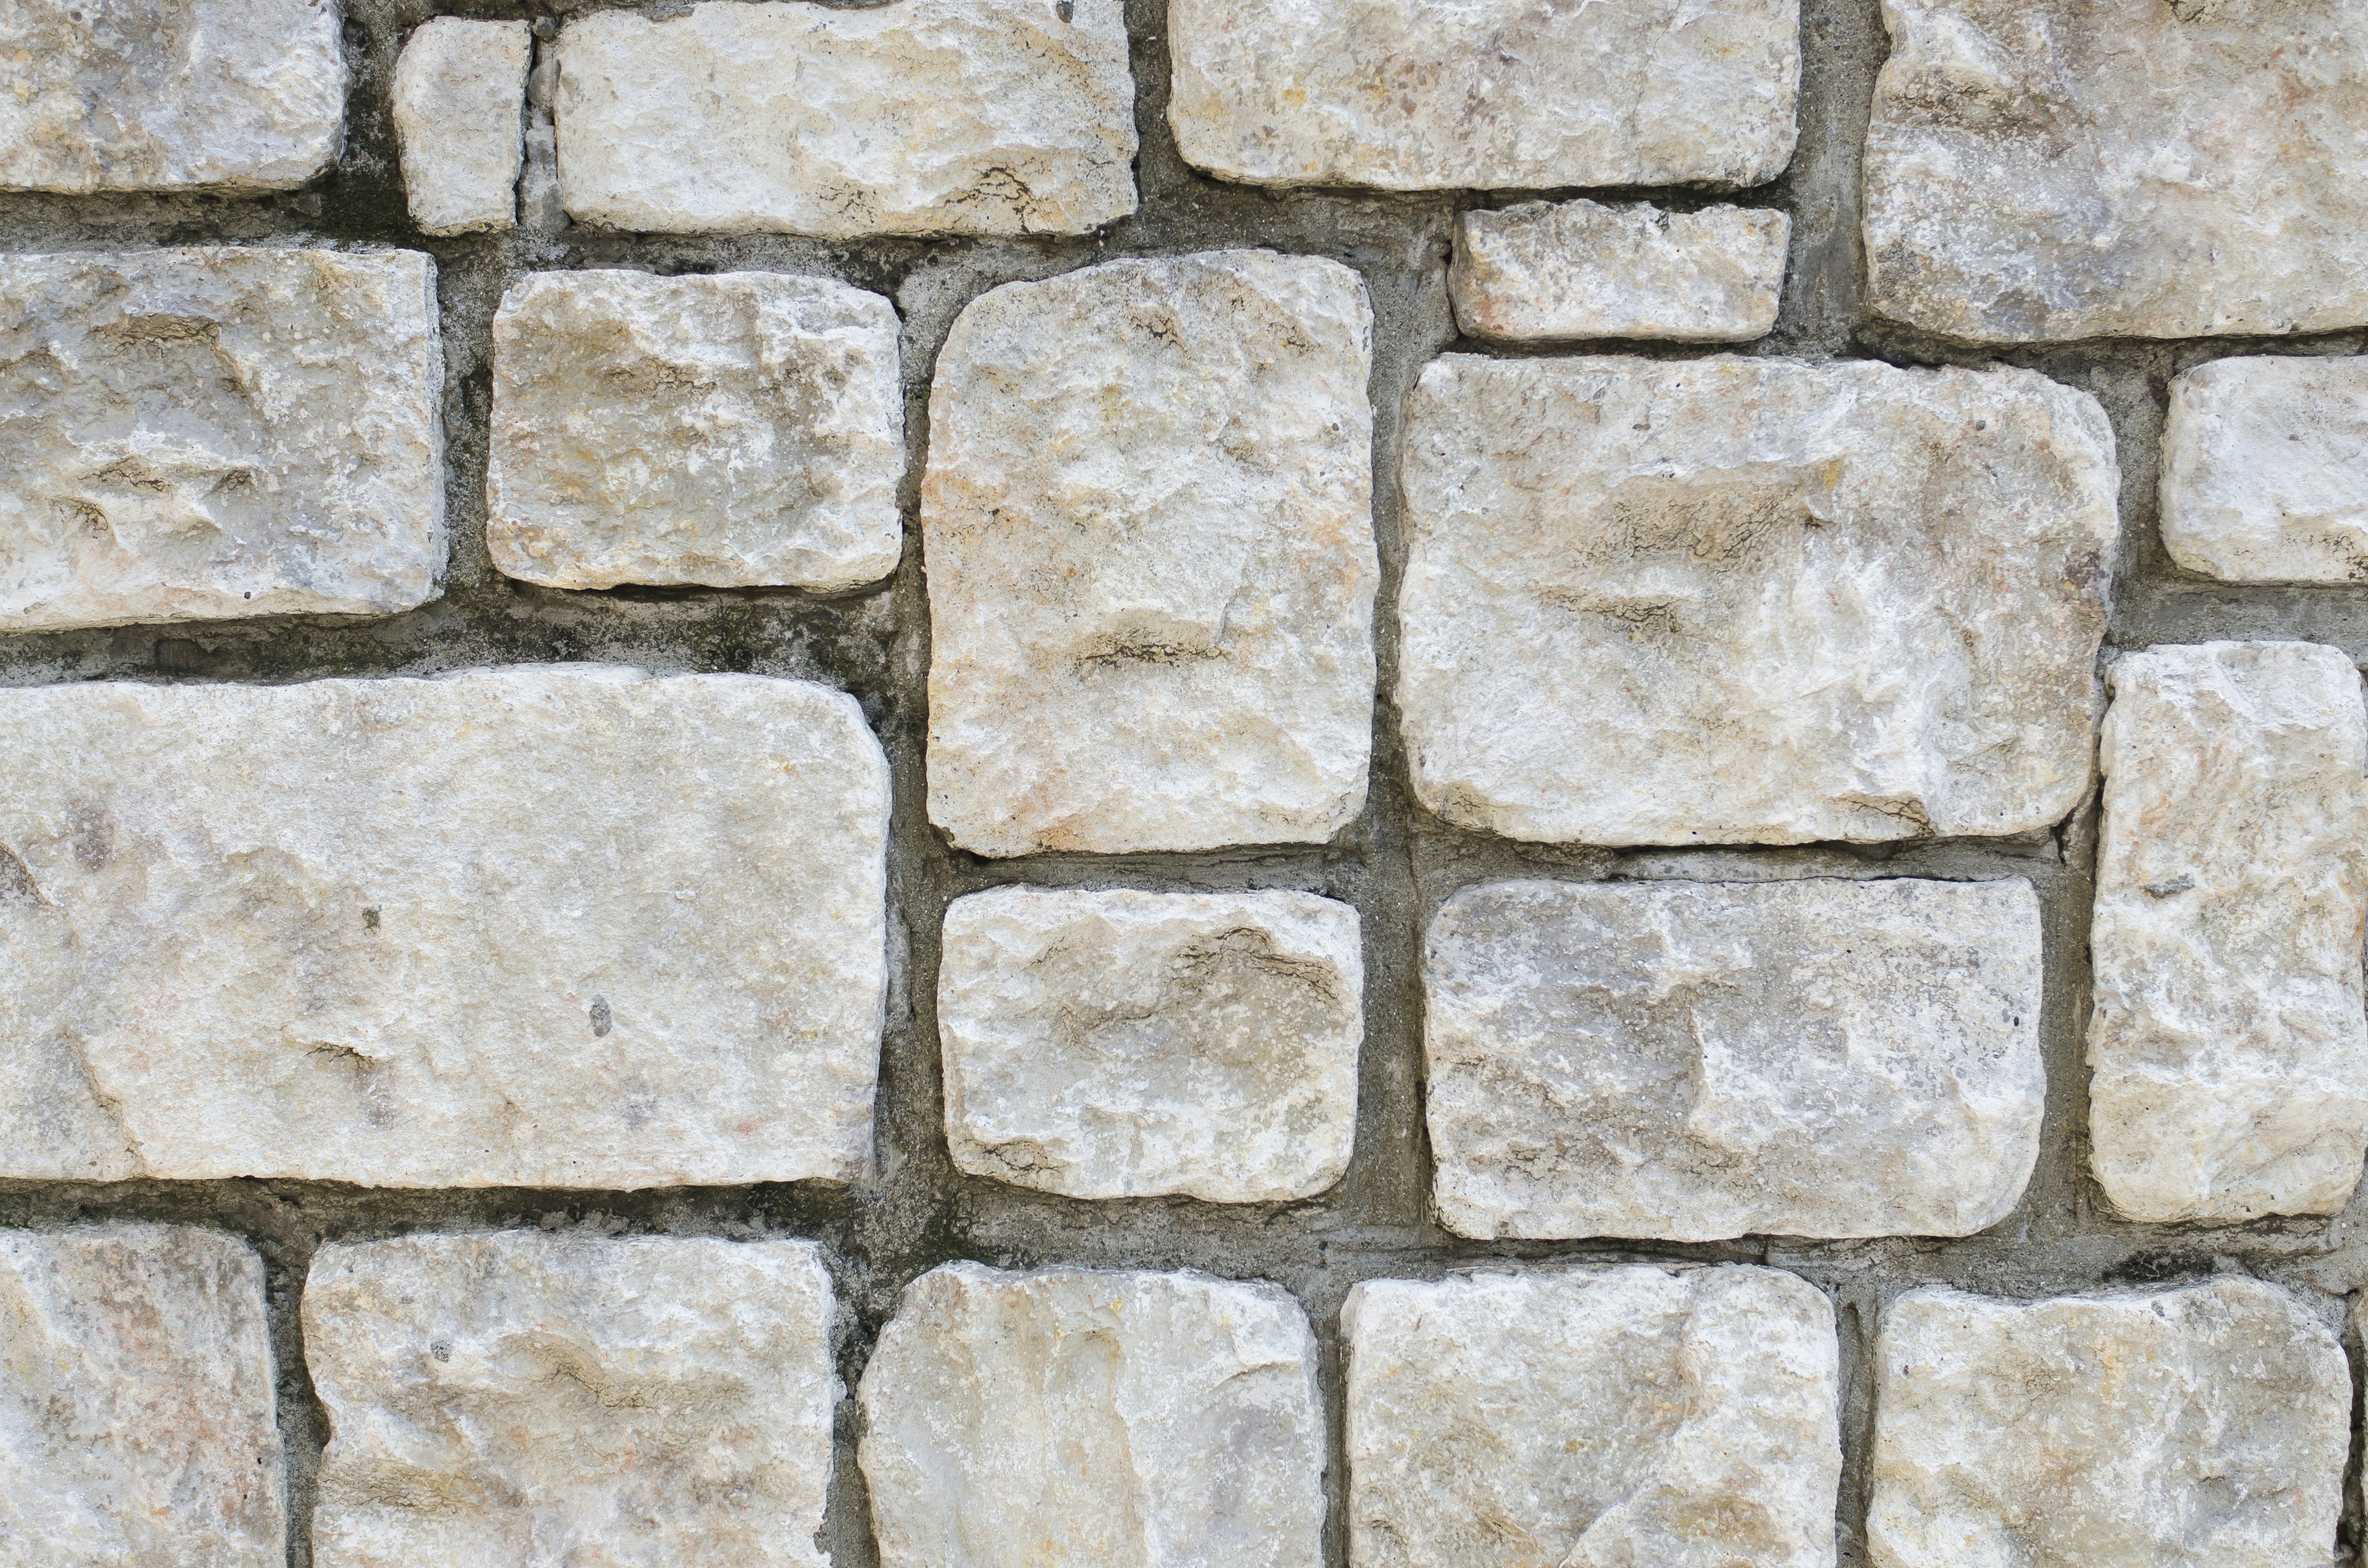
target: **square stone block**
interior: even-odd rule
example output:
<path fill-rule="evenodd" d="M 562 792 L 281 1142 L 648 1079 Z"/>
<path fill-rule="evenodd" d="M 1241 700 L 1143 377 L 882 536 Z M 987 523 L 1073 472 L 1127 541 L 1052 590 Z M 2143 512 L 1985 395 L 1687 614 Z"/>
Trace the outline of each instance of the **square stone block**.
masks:
<path fill-rule="evenodd" d="M 2160 524 L 2165 547 L 2180 567 L 2227 581 L 2357 584 L 2368 581 L 2368 358 L 2298 356 L 2232 358 L 2197 366 L 2173 380 L 2161 455 Z"/>
<path fill-rule="evenodd" d="M 425 233 L 441 235 L 514 228 L 517 187 L 523 164 L 526 90 L 534 45 L 526 21 L 477 21 L 439 16 L 415 28 L 398 58 L 393 85 L 393 114 L 409 211 Z"/>

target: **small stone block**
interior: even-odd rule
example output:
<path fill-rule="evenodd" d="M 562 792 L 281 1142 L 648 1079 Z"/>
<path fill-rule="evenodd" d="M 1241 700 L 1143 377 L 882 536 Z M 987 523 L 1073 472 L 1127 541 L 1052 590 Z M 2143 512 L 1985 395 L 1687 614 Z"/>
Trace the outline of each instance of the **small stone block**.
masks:
<path fill-rule="evenodd" d="M 514 227 L 517 189 L 523 161 L 525 96 L 533 47 L 528 22 L 433 17 L 414 30 L 398 59 L 393 82 L 393 114 L 410 213 L 426 233 L 440 236 Z"/>
<path fill-rule="evenodd" d="M 2195 367 L 2173 380 L 2163 442 L 2160 518 L 2164 544 L 2179 566 L 2216 578 L 2242 582 L 2358 584 L 2368 581 L 2368 358 L 2316 357 L 2231 358 Z"/>
<path fill-rule="evenodd" d="M 1765 335 L 1776 323 L 1792 221 L 1784 211 L 1714 206 L 1693 212 L 1669 212 L 1647 204 L 1608 206 L 1582 199 L 1561 203 L 1532 202 L 1460 213 L 1449 285 L 1458 323 L 1469 335 L 1506 341 L 1564 340 L 1618 337 L 1685 342 L 1744 341 Z"/>

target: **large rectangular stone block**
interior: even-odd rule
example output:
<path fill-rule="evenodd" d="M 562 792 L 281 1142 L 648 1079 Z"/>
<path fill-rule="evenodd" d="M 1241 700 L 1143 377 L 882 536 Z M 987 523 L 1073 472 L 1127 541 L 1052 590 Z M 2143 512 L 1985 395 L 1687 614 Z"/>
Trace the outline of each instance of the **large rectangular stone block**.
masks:
<path fill-rule="evenodd" d="M 1786 843 L 2023 833 L 2054 825 L 2088 795 L 2116 516 L 2114 442 L 2102 408 L 2088 395 L 2026 370 L 1903 370 L 1881 364 L 1722 358 L 1673 361 L 1617 357 L 1502 360 L 1452 355 L 1426 368 L 1407 405 L 1403 469 L 1410 552 L 1399 604 L 1404 632 L 1398 697 L 1420 801 L 1454 824 L 1526 839 L 1605 844 Z"/>
<path fill-rule="evenodd" d="M 856 1176 L 866 1169 L 884 990 L 885 761 L 852 699 L 806 683 L 734 675 L 655 678 L 632 669 L 583 665 L 269 687 L 89 684 L 0 690 L 0 1176 L 295 1177 L 404 1187 L 518 1185 L 622 1187 Z"/>
<path fill-rule="evenodd" d="M 2368 360 L 2348 356 L 2233 357 L 2196 366 L 2173 380 L 2164 434 L 2159 493 L 2161 534 L 2169 553 L 2183 568 L 2229 581 L 2358 584 L 2368 581 Z"/>

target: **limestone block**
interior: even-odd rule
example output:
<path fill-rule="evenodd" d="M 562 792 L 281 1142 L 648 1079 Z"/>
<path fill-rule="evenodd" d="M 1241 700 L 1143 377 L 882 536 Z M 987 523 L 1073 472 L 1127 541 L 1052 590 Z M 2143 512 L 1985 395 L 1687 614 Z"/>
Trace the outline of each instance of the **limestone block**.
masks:
<path fill-rule="evenodd" d="M 0 59 L 8 62 L 8 90 L 0 93 L 0 188 L 81 193 L 210 187 L 235 191 L 297 187 L 326 170 L 341 151 L 347 77 L 339 43 L 340 10 L 335 0 L 9 0 L 0 6 Z"/>
<path fill-rule="evenodd" d="M 276 1417 L 263 1264 L 246 1245 L 224 1234 L 172 1225 L 113 1224 L 57 1232 L 0 1231 L 0 1562 L 33 1568 L 279 1568 L 286 1559 L 284 1459 Z"/>
<path fill-rule="evenodd" d="M 1775 358 L 1495 359 L 1449 355 L 1425 369 L 1407 406 L 1403 478 L 1409 530 L 1399 699 L 1419 800 L 1452 823 L 1525 839 L 1606 844 L 1783 843 L 2016 834 L 2052 826 L 2087 798 L 2116 517 L 2114 442 L 2102 409 L 2088 395 L 2024 370 L 1905 370 L 1873 363 L 1807 364 Z"/>
<path fill-rule="evenodd" d="M 2344 583 L 2368 582 L 2368 359 L 2263 356 L 2216 360 L 2190 369 L 2173 381 L 2164 437 L 2159 517 L 2165 546 L 2181 567 L 2230 581 Z"/>
<path fill-rule="evenodd" d="M 1167 11 L 1173 73 L 1168 119 L 1185 160 L 1223 178 L 1263 185 L 1352 185 L 1395 189 L 1690 184 L 1748 187 L 1775 177 L 1791 159 L 1800 66 L 1798 0 L 1598 0 L 1583 5 L 1538 5 L 1535 0 L 1472 0 L 1453 6 L 1407 0 L 1177 0 Z"/>
<path fill-rule="evenodd" d="M 425 1235 L 322 1247 L 313 1262 L 302 1307 L 308 1367 L 333 1428 L 322 1462 L 312 1540 L 320 1568 L 552 1568 L 577 1564 L 666 1563 L 675 1568 L 827 1568 L 818 1541 L 831 1472 L 833 1415 L 841 1389 L 834 1370 L 832 1284 L 813 1243 L 507 1233 Z"/>
<path fill-rule="evenodd" d="M 1832 1568 L 1839 1469 L 1839 1356 L 1833 1309 L 1821 1293 L 1793 1275 L 1759 1267 L 1673 1268 L 1632 1266 L 1463 1275 L 1435 1281 L 1370 1279 L 1352 1288 L 1346 1304 L 1349 1561 L 1354 1568 Z"/>
<path fill-rule="evenodd" d="M 856 1177 L 869 1167 L 871 1105 L 883 1006 L 887 766 L 853 699 L 803 682 L 743 676 L 654 676 L 611 665 L 554 665 L 472 672 L 435 679 L 327 680 L 284 686 L 83 684 L 0 689 L 0 1174 L 3 1177 L 290 1177 L 398 1187 L 550 1186 L 610 1187 Z"/>
<path fill-rule="evenodd" d="M 1930 1287 L 1899 1296 L 1881 1318 L 1868 1544 L 1873 1568 L 2150 1568 L 2177 1563 L 2228 1568 L 2291 1568 L 2333 1562 L 2352 1390 L 2344 1354 L 2332 1330 L 2286 1291 L 2242 1277 L 2177 1289 L 2011 1302 Z"/>
<path fill-rule="evenodd" d="M 1792 219 L 1782 211 L 1717 205 L 1693 212 L 1669 212 L 1646 203 L 1613 207 L 1582 199 L 1560 203 L 1537 202 L 1461 213 L 1448 280 L 1457 321 L 1468 335 L 1510 341 L 1622 337 L 1693 342 L 1741 341 L 1763 336 L 1774 326 L 1781 298 Z"/>
<path fill-rule="evenodd" d="M 1883 11 L 1894 49 L 1877 81 L 1865 155 L 1863 233 L 1869 304 L 1881 314 L 1950 336 L 1987 342 L 2318 331 L 2368 323 L 2368 30 L 2350 0 L 1888 0 Z"/>
<path fill-rule="evenodd" d="M 886 299 L 827 278 L 754 272 L 670 278 L 619 269 L 533 274 L 510 289 L 496 314 L 487 544 L 495 565 L 511 576 L 562 588 L 607 588 L 621 583 L 730 586 L 787 585 L 835 591 L 880 579 L 896 568 L 903 536 L 895 493 L 905 467 L 897 315 Z"/>
<path fill-rule="evenodd" d="M 908 1285 L 860 1382 L 866 1431 L 859 1449 L 883 1568 L 1034 1568 L 1054 1562 L 1086 1568 L 1317 1568 L 1324 1513 L 1325 1419 L 1315 1381 L 1316 1346 L 1300 1307 L 1277 1287 L 1194 1275 L 1064 1269 L 1019 1275 L 954 1262 Z"/>
<path fill-rule="evenodd" d="M 440 414 L 443 378 L 433 259 L 420 253 L 210 247 L 0 256 L 0 632 L 291 613 L 393 615 L 436 595 L 446 558 Z"/>
<path fill-rule="evenodd" d="M 2345 1206 L 2368 1153 L 2368 1018 L 2363 1018 L 2362 941 L 2368 918 L 2368 718 L 2359 673 L 2340 650 L 2295 642 L 2220 642 L 2126 654 L 2113 666 L 2101 750 L 2105 784 L 2091 937 L 2095 1000 L 2089 1030 L 2090 1133 L 2096 1176 L 2113 1204 L 2131 1219 L 2243 1221 L 2271 1213 L 2331 1213 Z"/>
<path fill-rule="evenodd" d="M 904 0 L 872 7 L 712 0 L 662 21 L 617 9 L 577 18 L 561 32 L 555 108 L 558 158 L 567 212 L 580 223 L 648 232 L 783 232 L 833 239 L 871 234 L 1083 234 L 1135 210 L 1133 87 L 1121 0 Z"/>
<path fill-rule="evenodd" d="M 2040 910 L 2030 883 L 1812 879 L 1762 883 L 1505 881 L 1466 889 L 1451 898 L 1432 922 L 1426 949 L 1428 1116 L 1440 1220 L 1458 1233 L 1486 1238 L 1631 1237 L 1701 1242 L 1756 1233 L 1827 1237 L 1973 1233 L 2001 1221 L 2016 1204 L 2037 1156 L 2044 1089 L 2039 1031 L 2042 983 Z"/>
<path fill-rule="evenodd" d="M 1355 1135 L 1362 980 L 1360 923 L 1352 906 L 1295 891 L 1200 895 L 1005 888 L 956 899 L 947 911 L 938 994 L 948 1133 L 955 1165 L 966 1172 L 1081 1199 L 1187 1195 L 1215 1202 L 1267 1202 L 1313 1197 L 1345 1174 Z"/>
<path fill-rule="evenodd" d="M 443 235 L 514 227 L 517 187 L 523 163 L 525 96 L 533 47 L 528 22 L 433 17 L 413 31 L 398 60 L 393 81 L 393 115 L 411 217 L 428 233 Z"/>
<path fill-rule="evenodd" d="M 1371 308 L 1356 274 L 1334 262 L 1254 250 L 1117 262 L 990 290 L 959 316 L 938 358 L 921 513 L 934 641 L 929 682 L 928 816 L 963 848 L 999 857 L 1048 849 L 1122 852 L 1324 840 L 1354 819 L 1364 801 L 1375 668 L 1371 612 L 1379 573 L 1371 523 Z"/>

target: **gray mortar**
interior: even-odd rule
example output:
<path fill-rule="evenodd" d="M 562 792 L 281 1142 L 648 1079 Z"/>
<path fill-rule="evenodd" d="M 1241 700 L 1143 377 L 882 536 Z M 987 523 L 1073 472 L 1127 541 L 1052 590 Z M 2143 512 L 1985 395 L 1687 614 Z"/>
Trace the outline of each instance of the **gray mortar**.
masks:
<path fill-rule="evenodd" d="M 1553 850 L 1454 830 L 1414 804 L 1393 707 L 1403 540 L 1395 460 L 1401 402 L 1421 363 L 1461 342 L 1445 302 L 1443 269 L 1454 211 L 1545 196 L 1778 205 L 1795 215 L 1787 290 L 1776 332 L 1744 352 L 2032 367 L 2102 399 L 2121 444 L 2123 541 L 2108 651 L 2224 637 L 2296 637 L 2368 652 L 2368 591 L 2209 584 L 2174 567 L 2155 533 L 2157 448 L 2170 376 L 2198 360 L 2255 351 L 2356 353 L 2366 335 L 1979 349 L 1873 321 L 1860 301 L 1859 159 L 1875 74 L 1887 49 L 1875 0 L 1804 0 L 1801 147 L 1786 177 L 1746 193 L 1548 190 L 1389 197 L 1228 187 L 1186 171 L 1166 128 L 1165 0 L 1130 0 L 1143 210 L 1094 239 L 1018 242 L 635 237 L 582 230 L 427 240 L 408 222 L 392 143 L 389 79 L 403 38 L 429 14 L 567 20 L 614 0 L 348 0 L 344 46 L 354 74 L 347 150 L 336 172 L 307 191 L 268 198 L 0 197 L 0 238 L 14 251 L 235 241 L 406 245 L 438 257 L 444 336 L 452 562 L 441 600 L 384 621 L 297 618 L 0 638 L 0 684 L 108 679 L 282 681 L 546 660 L 621 660 L 662 670 L 745 670 L 816 679 L 856 694 L 885 744 L 895 778 L 890 926 L 900 955 L 880 1074 L 876 1178 L 847 1189 L 809 1183 L 624 1193 L 526 1190 L 404 1192 L 291 1181 L 0 1183 L 0 1223 L 44 1226 L 131 1217 L 212 1225 L 248 1238 L 266 1258 L 292 1511 L 290 1564 L 308 1566 L 313 1481 L 327 1425 L 304 1368 L 297 1303 L 312 1252 L 324 1241 L 492 1226 L 818 1239 L 827 1246 L 846 1312 L 839 1368 L 851 1388 L 903 1284 L 943 1260 L 1173 1267 L 1275 1280 L 1303 1301 L 1319 1334 L 1332 1426 L 1327 1560 L 1345 1562 L 1338 1306 L 1359 1278 L 1429 1275 L 1488 1260 L 1657 1257 L 1763 1262 L 1796 1270 L 1833 1294 L 1842 1332 L 1846 1462 L 1839 1519 L 1842 1563 L 1863 1562 L 1873 1335 L 1881 1306 L 1905 1288 L 1934 1281 L 2013 1297 L 2241 1271 L 2300 1289 L 2336 1321 L 2368 1279 L 2368 1193 L 2333 1220 L 2273 1220 L 2234 1228 L 2132 1225 L 2114 1219 L 2089 1173 L 2084 1050 L 2095 802 L 2035 837 L 1770 850 Z M 951 849 L 923 815 L 922 742 L 929 632 L 915 518 L 934 357 L 959 308 L 989 287 L 1120 256 L 1225 245 L 1332 256 L 1362 273 L 1377 311 L 1375 525 L 1383 560 L 1372 795 L 1360 819 L 1324 847 L 990 861 Z M 1828 1243 L 1758 1239 L 1708 1245 L 1473 1244 L 1446 1235 L 1430 1216 L 1420 1090 L 1419 933 L 1454 888 L 1497 876 L 1752 877 L 1811 874 L 2031 879 L 2045 910 L 2047 1106 L 2037 1172 L 2014 1215 L 1976 1238 Z M 506 285 L 527 270 L 623 265 L 668 273 L 755 267 L 833 276 L 895 297 L 905 320 L 906 554 L 889 584 L 850 595 L 694 590 L 543 591 L 500 577 L 483 546 L 490 316 Z M 1183 1199 L 1088 1203 L 1031 1193 L 955 1173 L 945 1152 L 933 1002 L 942 909 L 959 893 L 1017 881 L 1071 886 L 1309 889 L 1354 903 L 1364 920 L 1367 1027 L 1356 1156 L 1339 1187 L 1305 1203 L 1222 1208 Z M 849 1403 L 841 1407 L 827 1543 L 839 1568 L 874 1563 Z M 2350 1562 L 2361 1537 L 2354 1440 L 2341 1549 Z M 2362 1346 L 2346 1328 L 2357 1383 Z"/>

